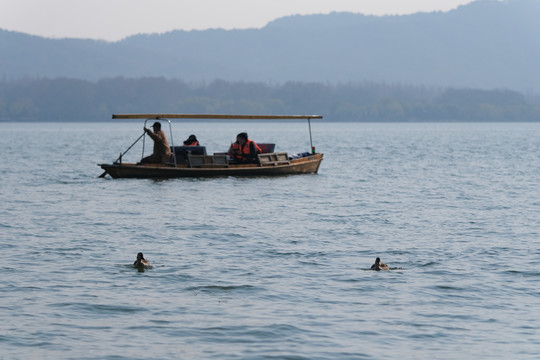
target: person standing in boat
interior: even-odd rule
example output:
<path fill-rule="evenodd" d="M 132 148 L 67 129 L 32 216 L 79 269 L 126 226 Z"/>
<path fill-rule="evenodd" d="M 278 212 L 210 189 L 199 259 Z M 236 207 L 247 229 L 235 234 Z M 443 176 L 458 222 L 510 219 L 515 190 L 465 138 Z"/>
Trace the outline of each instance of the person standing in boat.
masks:
<path fill-rule="evenodd" d="M 184 146 L 198 146 L 200 145 L 195 135 L 190 135 L 183 143 Z"/>
<path fill-rule="evenodd" d="M 140 163 L 165 163 L 171 161 L 172 155 L 165 132 L 161 130 L 161 123 L 156 122 L 152 125 L 153 131 L 145 127 L 144 128 L 145 133 L 149 135 L 152 140 L 154 141 L 153 154 L 149 156 L 142 159 Z"/>
<path fill-rule="evenodd" d="M 237 141 L 230 146 L 228 153 L 230 157 L 238 163 L 257 163 L 258 161 L 257 154 L 259 154 L 263 151 L 261 149 L 254 141 L 249 139 L 247 133 L 244 132 L 237 135 Z"/>

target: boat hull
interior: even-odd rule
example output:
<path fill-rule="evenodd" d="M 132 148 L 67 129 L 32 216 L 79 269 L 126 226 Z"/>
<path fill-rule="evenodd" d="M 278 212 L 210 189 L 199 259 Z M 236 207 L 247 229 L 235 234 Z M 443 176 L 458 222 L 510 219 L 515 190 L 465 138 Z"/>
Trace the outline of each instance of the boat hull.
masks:
<path fill-rule="evenodd" d="M 323 154 L 314 154 L 301 158 L 292 160 L 287 164 L 267 164 L 263 165 L 253 164 L 238 165 L 190 167 L 186 165 L 179 165 L 176 167 L 163 164 L 130 164 L 126 163 L 120 164 L 98 164 L 102 169 L 113 178 L 167 178 L 200 177 L 247 176 L 281 176 L 288 175 L 317 173 L 320 165 L 323 158 Z"/>

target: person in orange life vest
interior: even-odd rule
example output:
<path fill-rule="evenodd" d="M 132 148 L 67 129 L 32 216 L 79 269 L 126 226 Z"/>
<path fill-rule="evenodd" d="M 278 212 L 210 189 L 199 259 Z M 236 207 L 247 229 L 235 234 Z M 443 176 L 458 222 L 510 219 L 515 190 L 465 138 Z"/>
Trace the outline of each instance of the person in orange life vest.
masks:
<path fill-rule="evenodd" d="M 184 146 L 198 146 L 200 145 L 195 135 L 191 134 L 183 143 Z"/>
<path fill-rule="evenodd" d="M 252 140 L 248 139 L 248 134 L 244 132 L 237 135 L 237 141 L 230 146 L 228 153 L 230 157 L 234 160 L 239 163 L 257 163 L 258 161 L 257 154 L 260 154 L 262 152 L 259 146 Z"/>
<path fill-rule="evenodd" d="M 152 125 L 153 131 L 145 127 L 144 128 L 145 133 L 149 135 L 152 139 L 154 141 L 153 154 L 142 159 L 140 163 L 165 163 L 171 160 L 172 155 L 165 132 L 161 130 L 161 124 L 158 122 L 156 122 Z"/>

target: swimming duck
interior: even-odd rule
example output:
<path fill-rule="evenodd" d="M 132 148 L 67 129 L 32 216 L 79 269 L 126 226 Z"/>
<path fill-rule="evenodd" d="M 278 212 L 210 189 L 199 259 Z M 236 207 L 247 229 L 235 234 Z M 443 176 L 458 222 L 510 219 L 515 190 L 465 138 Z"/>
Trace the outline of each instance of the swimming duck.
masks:
<path fill-rule="evenodd" d="M 374 264 L 372 265 L 370 269 L 373 270 L 377 271 L 384 270 L 390 270 L 387 264 L 382 263 L 379 257 L 377 257 Z"/>
<path fill-rule="evenodd" d="M 145 259 L 142 252 L 139 252 L 137 255 L 137 259 L 134 263 L 133 266 L 136 267 L 148 267 L 146 268 L 152 267 L 149 261 Z"/>

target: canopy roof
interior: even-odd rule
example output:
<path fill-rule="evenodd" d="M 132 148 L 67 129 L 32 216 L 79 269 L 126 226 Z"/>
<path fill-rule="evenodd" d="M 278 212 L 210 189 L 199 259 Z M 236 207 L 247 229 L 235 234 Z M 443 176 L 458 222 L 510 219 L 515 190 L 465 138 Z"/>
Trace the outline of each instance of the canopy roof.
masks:
<path fill-rule="evenodd" d="M 211 114 L 113 114 L 112 119 L 236 119 L 240 120 L 249 119 L 276 120 L 299 119 L 321 119 L 322 115 L 245 115 Z"/>

